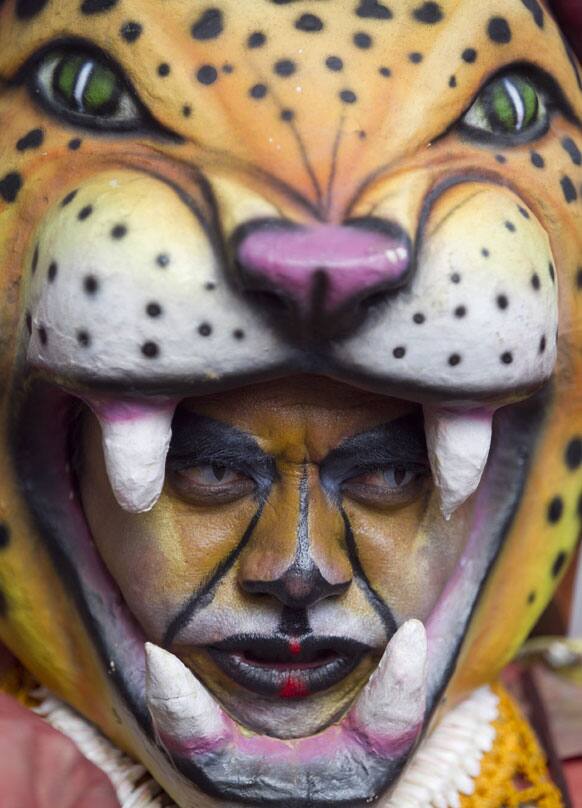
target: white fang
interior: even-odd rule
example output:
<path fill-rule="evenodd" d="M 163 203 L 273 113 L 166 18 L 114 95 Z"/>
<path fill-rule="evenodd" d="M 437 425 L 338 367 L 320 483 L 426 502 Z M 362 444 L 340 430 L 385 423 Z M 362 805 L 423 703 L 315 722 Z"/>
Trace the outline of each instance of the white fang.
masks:
<path fill-rule="evenodd" d="M 205 688 L 188 668 L 173 654 L 147 641 L 145 645 L 146 657 L 146 700 L 153 722 L 158 733 L 171 739 L 197 745 L 215 742 L 225 736 L 226 726 L 222 710 Z"/>
<path fill-rule="evenodd" d="M 489 454 L 491 444 L 493 411 L 489 409 L 482 408 L 465 411 L 424 406 L 424 414 L 426 438 L 430 464 L 435 482 L 440 492 L 442 513 L 447 518 L 474 493 L 480 482 Z"/>
<path fill-rule="evenodd" d="M 118 503 L 124 510 L 134 513 L 147 512 L 156 504 L 164 484 L 166 458 L 171 438 L 171 425 L 176 403 L 167 401 L 117 402 L 94 400 L 87 400 L 101 424 L 103 452 L 109 480 Z"/>
<path fill-rule="evenodd" d="M 409 619 L 395 633 L 388 645 L 378 667 L 356 702 L 351 712 L 352 719 L 360 733 L 365 735 L 369 733 L 380 736 L 398 738 L 419 728 L 424 717 L 426 701 L 427 663 L 428 648 L 426 631 L 422 622 L 416 619 Z"/>

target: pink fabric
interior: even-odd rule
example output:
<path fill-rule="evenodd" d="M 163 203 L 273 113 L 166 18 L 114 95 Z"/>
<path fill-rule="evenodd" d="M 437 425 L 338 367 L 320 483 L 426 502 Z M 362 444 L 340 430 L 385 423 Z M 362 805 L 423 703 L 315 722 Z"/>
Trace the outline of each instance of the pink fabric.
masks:
<path fill-rule="evenodd" d="M 24 708 L 13 699 L 0 693 L 0 807 L 5 808 L 120 808 L 114 790 L 108 778 L 82 755 L 71 741 L 29 710 Z"/>

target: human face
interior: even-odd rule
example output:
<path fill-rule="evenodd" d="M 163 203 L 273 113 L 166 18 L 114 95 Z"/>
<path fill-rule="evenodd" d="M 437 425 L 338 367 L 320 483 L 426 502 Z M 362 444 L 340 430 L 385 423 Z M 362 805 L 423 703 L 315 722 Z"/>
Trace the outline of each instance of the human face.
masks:
<path fill-rule="evenodd" d="M 247 388 L 211 397 L 185 400 L 175 416 L 164 491 L 153 511 L 134 515 L 118 506 L 107 478 L 99 426 L 95 418 L 85 419 L 80 480 L 84 506 L 97 548 L 150 641 L 172 651 L 202 680 L 229 712 L 249 728 L 282 737 L 314 734 L 347 708 L 378 663 L 386 645 L 400 624 L 413 617 L 426 621 L 463 548 L 464 509 L 448 522 L 442 518 L 429 469 L 421 414 L 418 406 L 319 379 L 299 378 Z"/>

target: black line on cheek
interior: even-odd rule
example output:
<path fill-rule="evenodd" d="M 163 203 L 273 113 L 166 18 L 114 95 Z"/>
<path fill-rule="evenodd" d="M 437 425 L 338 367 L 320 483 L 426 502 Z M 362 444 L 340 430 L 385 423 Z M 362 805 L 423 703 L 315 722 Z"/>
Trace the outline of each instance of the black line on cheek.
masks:
<path fill-rule="evenodd" d="M 206 606 L 212 601 L 215 589 L 220 580 L 230 571 L 237 559 L 248 543 L 259 521 L 267 498 L 263 498 L 260 503 L 258 508 L 246 529 L 240 542 L 231 552 L 217 567 L 206 583 L 202 585 L 200 589 L 191 596 L 184 607 L 170 622 L 167 629 L 162 642 L 163 647 L 170 647 L 172 643 L 181 630 L 189 623 L 195 611 L 202 605 Z"/>
<path fill-rule="evenodd" d="M 364 571 L 358 554 L 354 536 L 349 519 L 343 507 L 340 506 L 340 512 L 344 523 L 345 531 L 345 539 L 349 557 L 354 573 L 356 580 L 364 591 L 368 600 L 381 619 L 384 625 L 388 639 L 396 632 L 397 628 L 396 622 L 389 607 L 375 590 L 368 579 Z"/>

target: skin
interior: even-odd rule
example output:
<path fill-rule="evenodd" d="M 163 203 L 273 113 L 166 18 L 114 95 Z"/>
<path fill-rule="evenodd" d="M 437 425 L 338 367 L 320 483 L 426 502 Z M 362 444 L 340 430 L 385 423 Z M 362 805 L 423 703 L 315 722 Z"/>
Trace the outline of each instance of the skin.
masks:
<path fill-rule="evenodd" d="M 434 488 L 426 461 L 359 471 L 355 466 L 369 460 L 360 450 L 353 452 L 341 496 L 365 577 L 392 617 L 384 618 L 374 606 L 373 596 L 361 585 L 345 540 L 345 529 L 338 504 L 325 488 L 322 470 L 330 453 L 347 440 L 419 410 L 405 401 L 381 397 L 321 379 L 299 378 L 256 386 L 209 398 L 185 399 L 182 410 L 221 422 L 252 437 L 275 465 L 277 474 L 252 537 L 213 590 L 211 602 L 195 609 L 185 628 L 168 638 L 168 626 L 189 600 L 237 548 L 257 507 L 257 490 L 247 475 L 228 470 L 219 482 L 208 463 L 172 470 L 171 449 L 165 488 L 157 505 L 149 514 L 127 514 L 115 501 L 106 475 L 99 427 L 94 417 L 85 415 L 79 478 L 84 507 L 98 550 L 150 641 L 165 645 L 184 660 L 232 713 L 252 728 L 288 736 L 312 734 L 345 708 L 368 677 L 396 626 L 412 616 L 425 621 L 462 551 L 468 507 L 448 523 L 439 517 Z M 278 625 L 289 590 L 269 591 L 269 584 L 279 579 L 292 564 L 297 553 L 301 479 L 306 479 L 309 502 L 309 557 L 331 587 L 341 585 L 341 593 L 331 589 L 320 599 L 307 605 L 307 616 L 316 634 L 337 634 L 337 626 L 349 624 L 347 636 L 370 644 L 370 650 L 355 670 L 333 687 L 292 702 L 285 695 L 260 696 L 246 690 L 219 670 L 204 647 L 240 632 L 268 636 L 279 635 Z M 309 586 L 306 573 L 298 573 L 297 585 Z M 301 619 L 303 608 L 291 607 L 292 617 Z M 234 630 L 231 614 L 244 628 Z"/>

